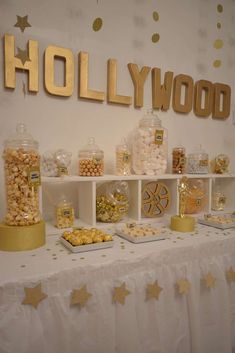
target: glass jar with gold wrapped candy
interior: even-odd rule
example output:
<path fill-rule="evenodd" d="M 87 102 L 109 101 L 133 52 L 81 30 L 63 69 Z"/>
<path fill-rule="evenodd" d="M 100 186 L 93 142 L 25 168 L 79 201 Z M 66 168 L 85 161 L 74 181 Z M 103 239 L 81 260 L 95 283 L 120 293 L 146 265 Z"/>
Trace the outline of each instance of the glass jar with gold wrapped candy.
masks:
<path fill-rule="evenodd" d="M 88 143 L 84 148 L 85 149 L 80 150 L 78 154 L 79 162 L 79 175 L 82 176 L 102 176 L 104 173 L 104 154 L 95 143 L 95 139 L 93 138 L 89 138 Z"/>
<path fill-rule="evenodd" d="M 72 205 L 69 201 L 64 198 L 62 198 L 62 200 L 56 205 L 55 212 L 55 225 L 56 227 L 61 229 L 65 228 L 69 228 L 73 226 L 74 224 L 74 209 Z"/>
<path fill-rule="evenodd" d="M 223 174 L 228 172 L 229 162 L 229 157 L 227 155 L 223 154 L 220 154 L 216 156 L 214 162 L 214 172 L 217 174 Z"/>
<path fill-rule="evenodd" d="M 113 182 L 108 182 L 98 187 L 97 191 L 96 206 L 96 217 L 97 221 L 104 222 L 109 222 L 113 223 L 117 222 L 121 220 L 128 214 L 129 206 L 129 191 L 128 184 L 123 181 L 115 181 Z"/>
<path fill-rule="evenodd" d="M 27 133 L 26 126 L 23 124 L 18 124 L 16 130 L 16 134 L 11 137 L 4 142 L 4 150 L 3 154 L 5 174 L 6 200 L 7 212 L 5 218 L 5 222 L 7 225 L 18 226 L 25 226 L 37 224 L 41 221 L 41 217 L 39 207 L 39 186 L 41 181 L 40 176 L 40 156 L 38 150 L 38 142 L 33 139 L 31 135 Z"/>

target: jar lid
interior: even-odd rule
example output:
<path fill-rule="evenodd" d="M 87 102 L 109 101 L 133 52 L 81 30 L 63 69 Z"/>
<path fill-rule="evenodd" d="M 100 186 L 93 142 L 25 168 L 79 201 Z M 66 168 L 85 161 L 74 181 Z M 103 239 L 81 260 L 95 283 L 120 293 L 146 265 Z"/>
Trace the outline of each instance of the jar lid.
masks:
<path fill-rule="evenodd" d="M 79 154 L 82 153 L 82 154 L 87 156 L 88 157 L 92 155 L 95 155 L 100 154 L 98 155 L 103 156 L 103 151 L 96 145 L 95 140 L 93 137 L 91 137 L 88 139 L 88 143 L 81 151 L 80 149 Z"/>
<path fill-rule="evenodd" d="M 26 125 L 22 123 L 18 123 L 16 129 L 16 133 L 14 134 L 8 139 L 4 141 L 4 147 L 9 148 L 15 148 L 34 149 L 38 149 L 38 142 L 35 140 L 33 138 L 27 131 Z"/>
<path fill-rule="evenodd" d="M 154 111 L 153 109 L 148 109 L 147 112 L 140 121 L 139 124 L 140 127 L 161 127 L 161 121 Z"/>

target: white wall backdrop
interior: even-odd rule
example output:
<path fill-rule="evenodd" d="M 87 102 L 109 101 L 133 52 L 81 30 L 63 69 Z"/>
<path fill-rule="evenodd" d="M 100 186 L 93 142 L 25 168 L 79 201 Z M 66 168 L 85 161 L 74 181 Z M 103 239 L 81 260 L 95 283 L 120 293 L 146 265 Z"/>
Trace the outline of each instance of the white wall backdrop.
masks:
<path fill-rule="evenodd" d="M 89 78 L 90 88 L 107 92 L 107 60 L 114 57 L 118 62 L 118 94 L 134 96 L 133 84 L 127 66 L 129 62 L 136 63 L 140 67 L 144 66 L 157 67 L 162 70 L 162 78 L 166 71 L 173 71 L 175 75 L 183 73 L 191 76 L 196 81 L 202 79 L 229 84 L 232 90 L 230 117 L 223 121 L 196 117 L 192 112 L 186 115 L 174 113 L 172 107 L 166 112 L 159 112 L 162 123 L 169 130 L 169 162 L 171 148 L 180 143 L 185 145 L 188 153 L 192 152 L 200 143 L 212 158 L 219 153 L 227 153 L 231 160 L 231 171 L 235 171 L 235 127 L 232 123 L 232 113 L 235 109 L 235 0 L 149 0 L 65 0 L 0 0 L 0 30 L 2 44 L 0 48 L 0 144 L 13 133 L 18 122 L 25 122 L 29 131 L 40 144 L 41 153 L 49 149 L 65 148 L 73 153 L 73 169 L 76 174 L 77 153 L 86 143 L 88 137 L 94 136 L 98 145 L 105 151 L 106 173 L 114 173 L 115 146 L 134 129 L 147 109 L 151 107 L 151 74 L 145 83 L 144 104 L 143 109 L 137 109 L 132 105 L 128 107 L 82 100 L 78 98 L 78 52 L 87 51 L 90 57 Z M 16 46 L 24 50 L 29 39 L 39 41 L 39 72 L 40 88 L 36 95 L 23 92 L 23 83 L 27 84 L 27 73 L 17 72 L 17 81 L 15 90 L 4 89 L 4 64 L 3 37 L 6 32 L 15 36 Z M 43 66 L 44 52 L 48 44 L 68 48 L 75 54 L 75 87 L 73 95 L 68 98 L 57 97 L 47 94 L 44 88 Z M 28 15 L 28 20 L 31 26 L 22 33 L 15 25 L 18 15 L 23 16 Z M 0 214 L 2 218 L 4 211 L 4 186 L 3 163 L 1 159 L 0 170 L 1 209 Z M 103 25 L 99 31 L 94 31 L 92 27 L 93 21 L 99 17 L 103 19 Z M 214 49 L 213 44 L 216 39 L 223 39 L 222 49 Z M 160 40 L 154 44 L 151 39 L 154 32 L 160 34 Z M 221 60 L 221 67 L 215 68 L 212 63 L 217 59 Z M 158 12 L 159 20 L 155 22 L 152 15 L 154 11 Z M 219 12 L 217 8 L 219 4 L 223 6 L 223 11 Z M 60 78 L 60 65 L 55 73 Z M 221 23 L 221 29 L 217 28 L 217 23 Z"/>

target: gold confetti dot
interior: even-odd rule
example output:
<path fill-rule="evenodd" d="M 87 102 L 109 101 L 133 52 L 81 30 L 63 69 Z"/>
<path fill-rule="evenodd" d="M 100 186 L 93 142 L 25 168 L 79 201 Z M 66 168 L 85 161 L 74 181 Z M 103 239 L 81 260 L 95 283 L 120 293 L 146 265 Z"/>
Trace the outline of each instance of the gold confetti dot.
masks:
<path fill-rule="evenodd" d="M 220 29 L 221 27 L 221 23 L 218 22 L 217 24 L 217 28 Z"/>
<path fill-rule="evenodd" d="M 93 23 L 93 30 L 95 31 L 99 31 L 102 27 L 103 22 L 101 18 L 96 18 Z"/>
<path fill-rule="evenodd" d="M 153 20 L 156 21 L 160 20 L 159 19 L 159 15 L 158 12 L 154 11 L 152 15 L 153 16 Z"/>
<path fill-rule="evenodd" d="M 220 67 L 222 63 L 221 64 L 221 60 L 216 60 L 213 62 L 213 66 L 216 68 L 219 68 Z"/>
<path fill-rule="evenodd" d="M 218 4 L 217 7 L 217 11 L 220 13 L 224 12 L 223 11 L 223 6 L 220 4 Z"/>
<path fill-rule="evenodd" d="M 80 257 L 81 260 L 86 259 L 84 257 Z"/>
<path fill-rule="evenodd" d="M 157 33 L 154 33 L 152 36 L 152 41 L 153 43 L 157 43 L 159 41 L 160 37 L 161 36 Z"/>
<path fill-rule="evenodd" d="M 220 49 L 223 47 L 223 40 L 219 39 L 216 39 L 214 42 L 213 46 L 215 47 L 213 48 Z"/>

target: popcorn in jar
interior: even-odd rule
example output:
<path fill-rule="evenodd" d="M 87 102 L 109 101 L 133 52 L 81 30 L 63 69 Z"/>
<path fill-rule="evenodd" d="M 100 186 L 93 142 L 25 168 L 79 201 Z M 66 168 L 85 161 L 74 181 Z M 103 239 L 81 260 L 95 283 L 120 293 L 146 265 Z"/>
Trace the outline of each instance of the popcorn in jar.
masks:
<path fill-rule="evenodd" d="M 41 222 L 41 217 L 39 207 L 39 188 L 41 180 L 40 179 L 40 156 L 37 150 L 38 148 L 38 143 L 26 132 L 26 128 L 24 124 L 19 124 L 17 127 L 17 133 L 12 138 L 5 141 L 3 154 L 5 175 L 6 196 L 7 212 L 5 218 L 5 222 L 7 225 L 20 226 L 26 226 L 35 224 Z"/>
<path fill-rule="evenodd" d="M 133 142 L 133 161 L 132 165 L 133 169 L 136 174 L 157 175 L 165 173 L 167 168 L 167 153 L 168 149 L 167 130 L 162 127 L 160 119 L 155 115 L 154 115 L 152 110 L 149 110 L 145 116 L 140 120 L 139 126 L 135 132 Z"/>

